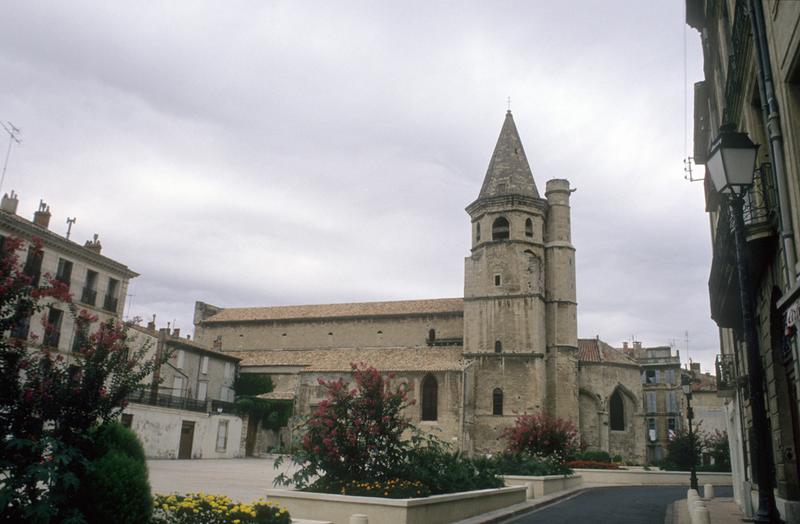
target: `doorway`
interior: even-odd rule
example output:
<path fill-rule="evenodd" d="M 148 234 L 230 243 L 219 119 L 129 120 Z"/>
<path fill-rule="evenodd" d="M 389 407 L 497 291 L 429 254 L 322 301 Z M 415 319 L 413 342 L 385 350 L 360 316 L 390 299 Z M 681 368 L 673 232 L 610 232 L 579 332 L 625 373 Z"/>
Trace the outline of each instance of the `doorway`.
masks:
<path fill-rule="evenodd" d="M 182 421 L 178 455 L 178 459 L 192 459 L 192 446 L 195 426 L 195 422 L 191 421 Z"/>

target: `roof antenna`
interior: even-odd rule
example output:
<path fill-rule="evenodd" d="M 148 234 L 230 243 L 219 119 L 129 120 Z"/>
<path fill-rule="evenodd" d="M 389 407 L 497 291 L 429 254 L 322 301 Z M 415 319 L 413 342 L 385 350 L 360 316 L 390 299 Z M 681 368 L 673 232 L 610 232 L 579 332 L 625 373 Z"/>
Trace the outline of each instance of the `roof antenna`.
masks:
<path fill-rule="evenodd" d="M 14 142 L 21 144 L 21 140 L 19 137 L 21 133 L 21 130 L 13 125 L 10 121 L 7 121 L 8 127 L 6 124 L 0 123 L 5 131 L 9 134 L 9 143 L 2 173 L 2 176 L 0 176 L 0 190 L 3 184 L 6 172 L 8 162 L 10 154 L 11 148 Z"/>
<path fill-rule="evenodd" d="M 68 226 L 66 234 L 66 239 L 69 240 L 71 232 L 72 225 L 76 222 L 76 217 L 71 218 L 67 217 L 66 222 Z"/>
<path fill-rule="evenodd" d="M 510 114 L 511 111 L 511 96 L 507 97 L 507 110 Z"/>

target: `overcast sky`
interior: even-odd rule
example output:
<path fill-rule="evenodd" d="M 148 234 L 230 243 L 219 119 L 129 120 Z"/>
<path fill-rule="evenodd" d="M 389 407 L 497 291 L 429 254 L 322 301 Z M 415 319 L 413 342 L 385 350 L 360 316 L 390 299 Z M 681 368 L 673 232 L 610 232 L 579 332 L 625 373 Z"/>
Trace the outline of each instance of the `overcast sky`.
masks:
<path fill-rule="evenodd" d="M 71 238 L 82 243 L 98 232 L 106 254 L 142 274 L 131 282 L 125 315 L 152 316 L 190 331 L 195 300 L 233 307 L 463 296 L 463 259 L 469 251 L 469 219 L 463 208 L 476 198 L 503 119 L 508 96 L 540 193 L 549 178 L 567 178 L 579 190 L 572 196 L 573 238 L 577 251 L 579 337 L 599 336 L 616 347 L 633 336 L 647 345 L 674 344 L 685 360 L 687 330 L 690 356 L 708 370 L 718 349 L 717 329 L 709 317 L 707 284 L 711 250 L 701 184 L 684 181 L 682 160 L 686 155 L 685 95 L 702 75 L 699 41 L 694 30 L 684 28 L 683 1 L 369 2 L 37 2 L 8 3 L 0 20 L 0 118 L 22 128 L 23 144 L 12 150 L 3 192 L 14 189 L 21 195 L 20 214 L 30 218 L 41 197 L 52 207 L 51 229 L 64 234 L 67 217 L 78 217 Z"/>

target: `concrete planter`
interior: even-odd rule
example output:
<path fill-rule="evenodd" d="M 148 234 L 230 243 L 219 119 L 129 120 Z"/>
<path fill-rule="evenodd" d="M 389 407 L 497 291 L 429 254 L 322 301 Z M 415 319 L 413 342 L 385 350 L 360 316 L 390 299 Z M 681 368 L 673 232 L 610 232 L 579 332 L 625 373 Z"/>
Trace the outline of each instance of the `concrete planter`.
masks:
<path fill-rule="evenodd" d="M 648 471 L 641 469 L 618 470 L 582 469 L 574 469 L 575 473 L 583 477 L 584 486 L 618 485 L 689 485 L 689 472 L 663 471 Z M 732 485 L 731 473 L 703 472 L 697 472 L 699 485 L 711 484 L 716 486 L 725 485 Z"/>
<path fill-rule="evenodd" d="M 390 499 L 317 493 L 272 489 L 266 490 L 267 498 L 287 509 L 293 518 L 312 519 L 329 521 L 335 524 L 348 524 L 352 515 L 357 514 L 366 515 L 370 524 L 412 524 L 416 523 L 437 524 L 445 524 L 489 512 L 525 501 L 526 488 L 522 486 L 509 487 L 463 492 L 411 499 Z"/>
<path fill-rule="evenodd" d="M 503 477 L 507 486 L 525 486 L 527 498 L 530 499 L 539 498 L 549 494 L 581 486 L 582 484 L 582 479 L 580 475 L 574 475 L 528 476 L 504 475 Z"/>

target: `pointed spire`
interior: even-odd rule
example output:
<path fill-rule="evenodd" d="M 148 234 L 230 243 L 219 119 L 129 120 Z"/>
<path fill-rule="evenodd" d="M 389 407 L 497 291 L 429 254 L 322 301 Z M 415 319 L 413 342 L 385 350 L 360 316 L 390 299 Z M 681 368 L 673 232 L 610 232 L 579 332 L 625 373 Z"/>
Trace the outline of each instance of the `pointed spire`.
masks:
<path fill-rule="evenodd" d="M 510 110 L 508 110 L 478 198 L 483 198 L 504 195 L 518 195 L 534 197 L 539 197 L 538 191 Z"/>

